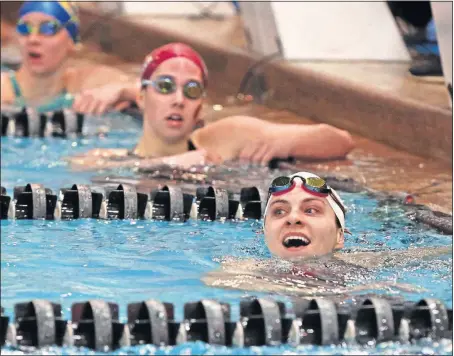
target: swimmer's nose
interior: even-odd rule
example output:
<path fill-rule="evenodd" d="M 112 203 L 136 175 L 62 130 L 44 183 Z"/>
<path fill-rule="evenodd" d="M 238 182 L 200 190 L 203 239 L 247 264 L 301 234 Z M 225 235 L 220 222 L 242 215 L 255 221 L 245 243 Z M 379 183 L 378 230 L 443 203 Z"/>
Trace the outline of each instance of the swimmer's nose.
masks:
<path fill-rule="evenodd" d="M 35 44 L 40 42 L 41 35 L 35 32 L 33 32 L 27 36 L 27 40 L 28 44 Z"/>
<path fill-rule="evenodd" d="M 292 211 L 287 217 L 287 225 L 303 225 L 304 223 L 300 213 L 297 211 Z"/>
<path fill-rule="evenodd" d="M 175 104 L 179 106 L 183 106 L 184 104 L 184 95 L 182 90 L 181 89 L 177 89 L 175 93 Z"/>

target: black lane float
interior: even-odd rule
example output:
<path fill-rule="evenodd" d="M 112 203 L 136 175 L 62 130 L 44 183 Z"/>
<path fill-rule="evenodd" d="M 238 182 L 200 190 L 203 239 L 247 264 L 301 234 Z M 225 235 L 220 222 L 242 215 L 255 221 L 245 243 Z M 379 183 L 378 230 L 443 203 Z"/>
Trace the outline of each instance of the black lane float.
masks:
<path fill-rule="evenodd" d="M 16 304 L 14 310 L 14 322 L 10 323 L 2 307 L 0 346 L 24 347 L 67 346 L 86 347 L 94 350 L 107 352 L 122 347 L 151 344 L 158 346 L 171 346 L 194 341 L 200 341 L 213 345 L 220 345 L 237 347 L 290 345 L 295 346 L 304 344 L 321 346 L 347 344 L 367 344 L 394 341 L 407 343 L 428 337 L 434 340 L 452 339 L 452 310 L 446 308 L 439 300 L 423 299 L 417 302 L 391 303 L 384 299 L 360 297 L 357 304 L 336 304 L 333 300 L 319 298 L 295 300 L 291 309 L 287 310 L 283 302 L 270 299 L 251 297 L 240 302 L 240 318 L 236 321 L 231 320 L 230 304 L 206 299 L 184 304 L 184 316 L 181 322 L 175 321 L 173 304 L 154 300 L 148 300 L 127 304 L 127 323 L 119 322 L 119 304 L 98 300 L 91 300 L 73 304 L 71 310 L 71 321 L 62 320 L 61 305 L 44 300 L 37 300 Z"/>
<path fill-rule="evenodd" d="M 263 215 L 265 204 L 264 193 L 255 187 L 243 188 L 238 197 L 224 189 L 220 189 L 209 186 L 197 188 L 195 195 L 184 193 L 179 187 L 167 186 L 148 192 L 138 192 L 134 185 L 124 184 L 105 186 L 81 185 L 75 184 L 70 187 L 60 189 L 57 196 L 51 190 L 40 184 L 29 184 L 25 186 L 15 187 L 13 199 L 7 195 L 6 189 L 2 188 L 0 219 L 31 219 L 66 220 L 83 218 L 106 219 L 138 219 L 172 221 L 186 221 L 190 219 L 214 220 L 241 219 L 245 218 L 260 219 Z"/>
<path fill-rule="evenodd" d="M 262 220 L 268 195 L 261 187 L 243 187 L 236 193 L 211 186 L 203 186 L 196 188 L 195 195 L 184 193 L 179 186 L 166 186 L 150 192 L 138 192 L 133 184 L 105 185 L 100 186 L 75 184 L 68 188 L 61 189 L 57 197 L 52 191 L 40 184 L 27 184 L 26 186 L 14 188 L 13 199 L 8 195 L 6 189 L 2 186 L 0 205 L 0 219 L 61 219 L 65 220 L 83 218 L 108 219 L 137 219 L 173 221 L 185 221 L 189 219 L 197 219 L 215 221 L 247 219 Z M 453 234 L 452 216 L 441 212 L 431 210 L 427 207 L 408 200 L 409 194 L 394 196 L 382 193 L 369 191 L 368 194 L 379 200 L 379 205 L 388 204 L 400 204 L 406 211 L 406 215 L 411 219 L 425 224 L 445 234 Z M 347 184 L 352 183 L 347 180 L 339 182 Z"/>
<path fill-rule="evenodd" d="M 8 209 L 12 218 L 21 219 L 45 219 L 49 220 L 54 219 L 55 212 L 57 208 L 57 196 L 49 189 L 40 184 L 28 184 L 25 186 L 18 186 L 14 188 L 13 201 L 10 201 Z"/>
<path fill-rule="evenodd" d="M 240 194 L 240 201 L 243 213 L 243 217 L 248 218 L 260 220 L 263 216 L 265 210 L 267 199 L 267 193 L 261 189 L 257 187 L 246 187 L 241 189 Z"/>
<path fill-rule="evenodd" d="M 193 208 L 194 196 L 189 194 L 183 193 L 181 188 L 169 186 L 165 185 L 161 189 L 152 191 L 150 197 L 153 202 L 152 209 L 152 217 L 154 220 L 179 221 L 185 221 L 189 219 L 191 215 L 191 211 Z M 193 211 L 192 215 L 194 215 Z"/>
<path fill-rule="evenodd" d="M 75 135 L 81 135 L 84 123 L 84 115 L 67 109 L 46 113 L 39 113 L 30 108 L 25 108 L 16 112 L 1 112 L 1 118 L 2 136 L 29 137 L 65 137 Z"/>
<path fill-rule="evenodd" d="M 6 189 L 2 186 L 1 185 L 0 206 L 0 218 L 3 219 L 8 219 L 8 213 L 10 205 L 11 199 L 11 197 L 7 196 Z"/>

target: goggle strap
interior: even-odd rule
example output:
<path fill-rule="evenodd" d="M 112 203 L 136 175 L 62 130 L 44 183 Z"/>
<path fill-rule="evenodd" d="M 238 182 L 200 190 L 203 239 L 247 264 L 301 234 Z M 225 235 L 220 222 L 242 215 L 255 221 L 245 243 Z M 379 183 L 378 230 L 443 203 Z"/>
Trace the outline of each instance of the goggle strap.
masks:
<path fill-rule="evenodd" d="M 345 215 L 342 208 L 341 207 L 335 200 L 331 194 L 329 196 L 328 194 L 327 200 L 329 204 L 333 210 L 341 225 L 343 231 L 345 231 Z"/>
<path fill-rule="evenodd" d="M 345 216 L 347 212 L 345 206 L 340 199 L 340 198 L 332 189 L 330 195 L 334 202 L 339 206 L 342 211 L 344 215 Z"/>
<path fill-rule="evenodd" d="M 147 79 L 143 79 L 141 82 L 142 87 L 143 86 L 147 86 L 152 84 L 153 83 L 152 81 L 148 79 L 147 81 Z"/>

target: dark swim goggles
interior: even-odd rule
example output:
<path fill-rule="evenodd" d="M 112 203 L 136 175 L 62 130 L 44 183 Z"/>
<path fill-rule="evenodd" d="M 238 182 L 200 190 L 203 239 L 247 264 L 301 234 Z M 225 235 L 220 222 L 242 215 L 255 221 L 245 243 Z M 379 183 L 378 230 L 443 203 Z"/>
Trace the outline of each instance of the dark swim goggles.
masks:
<path fill-rule="evenodd" d="M 289 191 L 293 189 L 295 185 L 294 181 L 295 177 L 301 179 L 302 183 L 302 188 L 312 194 L 317 196 L 324 197 L 331 196 L 336 203 L 341 209 L 344 214 L 346 213 L 344 205 L 338 200 L 335 194 L 332 194 L 331 188 L 327 185 L 325 180 L 319 177 L 309 177 L 305 178 L 298 175 L 296 175 L 291 177 L 283 176 L 275 178 L 272 182 L 269 188 L 269 193 L 268 200 L 271 195 L 279 195 L 284 194 Z"/>
<path fill-rule="evenodd" d="M 41 35 L 48 36 L 52 36 L 56 34 L 66 26 L 55 20 L 49 20 L 41 22 L 37 25 L 33 25 L 29 23 L 22 20 L 19 20 L 16 26 L 16 29 L 19 34 L 23 36 L 28 36 L 33 33 L 37 33 Z"/>
<path fill-rule="evenodd" d="M 155 89 L 158 93 L 166 95 L 170 94 L 175 93 L 177 89 L 177 85 L 174 78 L 170 76 L 161 76 L 154 80 L 142 80 L 142 87 L 150 85 Z M 195 80 L 189 80 L 183 87 L 183 93 L 188 99 L 195 100 L 201 98 L 205 93 L 203 85 L 199 82 Z"/>

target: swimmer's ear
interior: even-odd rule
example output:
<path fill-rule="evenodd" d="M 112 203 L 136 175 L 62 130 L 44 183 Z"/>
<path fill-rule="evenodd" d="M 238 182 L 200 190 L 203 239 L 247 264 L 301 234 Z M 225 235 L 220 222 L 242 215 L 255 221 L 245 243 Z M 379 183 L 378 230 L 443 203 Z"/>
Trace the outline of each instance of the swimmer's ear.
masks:
<path fill-rule="evenodd" d="M 138 106 L 141 110 L 142 111 L 144 111 L 144 106 L 145 108 L 144 101 L 144 90 L 140 90 L 137 95 L 136 98 L 136 102 Z"/>
<path fill-rule="evenodd" d="M 197 122 L 204 121 L 200 119 L 199 119 L 201 112 L 202 108 L 202 104 L 200 104 L 196 109 L 194 114 L 194 118 L 197 124 Z"/>
<path fill-rule="evenodd" d="M 84 45 L 80 42 L 76 43 L 74 45 L 74 52 L 77 52 L 75 53 L 82 51 L 82 50 L 84 47 Z"/>
<path fill-rule="evenodd" d="M 335 247 L 335 249 L 342 249 L 344 246 L 345 237 L 344 239 L 344 233 L 341 228 L 338 228 L 337 231 L 337 239 Z"/>
<path fill-rule="evenodd" d="M 197 119 L 194 127 L 194 130 L 196 130 L 204 127 L 205 125 L 205 121 L 201 119 L 198 120 Z"/>
<path fill-rule="evenodd" d="M 78 57 L 78 56 L 82 49 L 82 44 L 78 43 L 73 43 L 75 42 L 71 39 L 68 39 L 68 52 L 67 52 L 69 57 Z"/>

